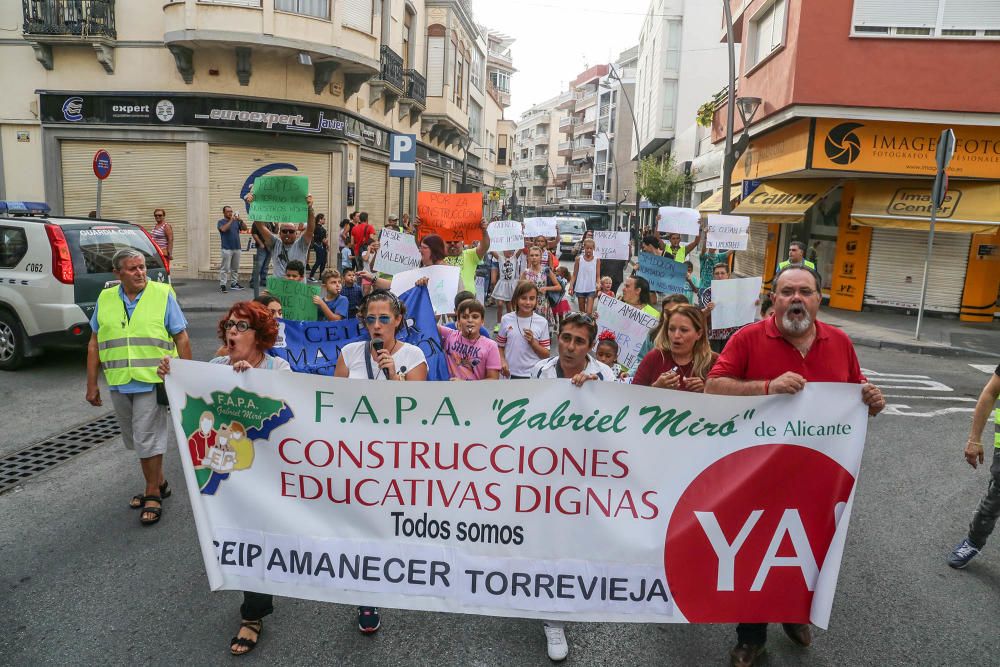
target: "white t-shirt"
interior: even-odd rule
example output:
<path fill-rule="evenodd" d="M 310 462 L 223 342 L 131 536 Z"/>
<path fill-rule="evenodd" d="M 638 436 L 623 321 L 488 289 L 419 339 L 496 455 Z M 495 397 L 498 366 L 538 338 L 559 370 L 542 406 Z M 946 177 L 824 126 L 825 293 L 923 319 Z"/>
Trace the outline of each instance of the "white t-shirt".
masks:
<path fill-rule="evenodd" d="M 550 332 L 546 317 L 534 313 L 529 317 L 520 317 L 514 312 L 509 312 L 502 317 L 497 336 L 497 343 L 503 350 L 511 376 L 527 377 L 539 359 L 523 336 L 523 332 L 530 329 L 539 343 L 548 350 L 550 346 Z"/>
<path fill-rule="evenodd" d="M 365 357 L 367 351 L 367 341 L 356 341 L 345 346 L 340 353 L 349 372 L 348 378 L 369 379 Z M 399 340 L 399 344 L 392 356 L 398 372 L 405 373 L 422 364 L 426 364 L 426 357 L 420 348 Z M 376 380 L 386 380 L 385 376 L 372 359 L 371 367 Z"/>
<path fill-rule="evenodd" d="M 539 361 L 532 369 L 529 377 L 543 379 L 559 378 L 561 370 L 559 366 L 559 357 L 555 356 L 545 360 Z M 611 369 L 604 363 L 588 355 L 588 362 L 584 372 L 588 374 L 594 374 L 598 375 L 598 379 L 604 381 L 614 381 L 615 375 Z"/>

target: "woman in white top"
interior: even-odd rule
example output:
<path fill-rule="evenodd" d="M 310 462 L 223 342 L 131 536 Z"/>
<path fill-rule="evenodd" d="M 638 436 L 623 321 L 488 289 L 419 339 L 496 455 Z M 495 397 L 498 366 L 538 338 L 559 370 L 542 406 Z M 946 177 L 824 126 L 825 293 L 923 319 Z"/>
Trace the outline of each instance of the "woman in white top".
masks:
<path fill-rule="evenodd" d="M 335 377 L 401 381 L 422 381 L 427 379 L 428 369 L 424 353 L 417 347 L 399 340 L 395 337 L 402 327 L 405 309 L 393 293 L 383 290 L 375 290 L 364 299 L 359 307 L 358 316 L 367 329 L 370 340 L 351 343 L 342 349 L 336 365 Z M 382 341 L 381 349 L 376 350 L 377 345 L 371 343 L 377 339 Z"/>
<path fill-rule="evenodd" d="M 583 241 L 583 253 L 576 258 L 574 266 L 573 277 L 569 290 L 570 295 L 575 295 L 578 301 L 580 311 L 592 316 L 600 273 L 600 259 L 595 257 L 596 243 L 591 237 Z"/>

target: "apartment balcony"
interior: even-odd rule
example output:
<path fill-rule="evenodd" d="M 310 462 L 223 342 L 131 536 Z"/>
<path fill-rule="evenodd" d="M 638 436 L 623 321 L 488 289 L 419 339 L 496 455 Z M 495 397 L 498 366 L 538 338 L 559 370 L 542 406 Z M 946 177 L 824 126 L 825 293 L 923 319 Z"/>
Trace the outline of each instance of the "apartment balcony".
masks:
<path fill-rule="evenodd" d="M 595 166 L 594 172 L 598 175 L 602 176 L 606 174 L 608 170 L 608 162 L 598 162 Z"/>
<path fill-rule="evenodd" d="M 559 127 L 560 131 L 565 132 L 572 131 L 574 127 L 577 123 L 578 119 L 572 116 L 568 116 L 560 120 Z"/>
<path fill-rule="evenodd" d="M 412 123 L 415 121 L 426 108 L 426 78 L 414 69 L 406 69 L 404 73 L 404 93 L 399 102 L 400 113 L 399 117 L 401 121 L 408 114 Z"/>
<path fill-rule="evenodd" d="M 487 81 L 488 90 L 502 108 L 506 108 L 510 106 L 511 100 L 510 90 L 503 90 L 497 87 L 492 81 Z"/>
<path fill-rule="evenodd" d="M 387 45 L 381 45 L 380 50 L 380 73 L 369 80 L 369 106 L 373 106 L 379 99 L 383 102 L 385 113 L 394 108 L 397 101 L 402 97 L 405 88 L 403 58 Z"/>
<path fill-rule="evenodd" d="M 567 156 L 572 155 L 573 151 L 573 141 L 564 141 L 559 144 L 557 154 L 561 156 Z"/>
<path fill-rule="evenodd" d="M 509 70 L 513 70 L 513 63 L 510 51 L 502 53 L 490 50 L 487 54 L 487 64 L 497 66 Z"/>
<path fill-rule="evenodd" d="M 547 131 L 545 132 L 541 132 L 536 135 L 533 141 L 533 146 L 537 147 L 540 146 L 548 148 L 549 142 L 549 135 Z"/>
<path fill-rule="evenodd" d="M 611 104 L 602 104 L 599 110 L 599 115 L 601 118 L 608 117 L 612 109 L 613 108 Z"/>
<path fill-rule="evenodd" d="M 592 119 L 587 121 L 578 122 L 575 129 L 575 136 L 581 136 L 595 133 L 597 125 L 596 119 Z"/>
<path fill-rule="evenodd" d="M 115 0 L 22 0 L 23 26 L 23 38 L 30 43 L 40 64 L 49 71 L 54 68 L 52 46 L 92 46 L 98 61 L 109 75 L 114 73 L 114 54 L 117 38 L 115 23 Z"/>
<path fill-rule="evenodd" d="M 594 149 L 593 142 L 587 142 L 583 143 L 574 144 L 571 155 L 571 159 L 575 161 L 587 159 L 593 154 Z"/>
<path fill-rule="evenodd" d="M 592 184 L 594 172 L 588 168 L 586 169 L 581 169 L 571 175 L 570 181 L 574 184 L 581 184 L 588 183 Z"/>
<path fill-rule="evenodd" d="M 547 164 L 550 156 L 546 153 L 540 155 L 536 154 L 532 160 L 531 164 L 538 166 L 540 165 L 543 166 Z"/>
<path fill-rule="evenodd" d="M 557 98 L 557 109 L 562 109 L 571 110 L 575 107 L 576 100 L 574 92 L 570 90 L 563 93 Z"/>
<path fill-rule="evenodd" d="M 597 94 L 596 90 L 591 90 L 589 91 L 577 91 L 575 95 L 575 101 L 574 110 L 578 112 L 589 107 L 594 106 L 597 102 Z"/>
<path fill-rule="evenodd" d="M 380 94 L 393 97 L 392 105 L 405 93 L 402 59 L 393 52 L 385 53 L 374 36 L 360 31 L 343 29 L 343 3 L 318 4 L 292 3 L 287 0 L 246 0 L 241 2 L 170 2 L 163 5 L 164 44 L 174 57 L 176 68 L 186 83 L 192 83 L 196 72 L 194 53 L 200 50 L 232 49 L 237 77 L 241 85 L 248 86 L 252 76 L 254 59 L 296 59 L 312 66 L 314 91 L 318 95 L 331 86 L 335 71 L 343 75 L 342 93 L 345 100 L 357 94 L 365 83 L 372 81 Z"/>
<path fill-rule="evenodd" d="M 560 190 L 556 190 L 556 197 L 559 199 L 563 199 L 568 198 L 569 194 L 569 191 L 565 189 L 558 189 Z"/>
<path fill-rule="evenodd" d="M 571 174 L 575 171 L 575 168 L 569 165 L 559 165 L 556 169 L 557 176 L 567 176 Z"/>

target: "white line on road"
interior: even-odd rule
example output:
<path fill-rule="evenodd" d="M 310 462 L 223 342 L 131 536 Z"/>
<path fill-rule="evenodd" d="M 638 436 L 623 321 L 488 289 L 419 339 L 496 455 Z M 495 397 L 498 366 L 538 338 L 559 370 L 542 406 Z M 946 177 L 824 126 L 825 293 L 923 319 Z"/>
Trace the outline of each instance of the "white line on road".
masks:
<path fill-rule="evenodd" d="M 888 404 L 882 414 L 887 415 L 930 418 L 953 413 L 966 412 L 974 412 L 973 408 L 952 407 L 924 412 L 906 412 L 901 409 L 911 407 L 907 405 L 897 404 Z"/>
<path fill-rule="evenodd" d="M 977 402 L 977 399 L 973 398 L 942 396 L 905 395 L 900 395 L 884 394 L 885 399 L 886 398 L 919 399 L 920 400 L 939 400 L 965 402 Z"/>
<path fill-rule="evenodd" d="M 987 364 L 967 364 L 971 367 L 984 373 L 988 374 L 992 374 L 995 372 L 996 366 Z"/>

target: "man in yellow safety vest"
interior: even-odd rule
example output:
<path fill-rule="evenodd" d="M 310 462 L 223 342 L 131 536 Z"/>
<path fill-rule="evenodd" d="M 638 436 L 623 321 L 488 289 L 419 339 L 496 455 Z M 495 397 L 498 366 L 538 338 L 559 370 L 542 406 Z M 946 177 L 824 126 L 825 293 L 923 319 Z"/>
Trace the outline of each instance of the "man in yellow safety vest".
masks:
<path fill-rule="evenodd" d="M 809 269 L 816 270 L 816 266 L 814 262 L 805 259 L 805 244 L 800 241 L 791 241 L 789 245 L 788 255 L 788 259 L 779 263 L 778 268 L 779 272 L 791 265 L 802 265 Z"/>
<path fill-rule="evenodd" d="M 102 369 L 111 391 L 112 402 L 121 428 L 124 445 L 138 454 L 145 481 L 144 493 L 132 497 L 130 507 L 141 508 L 140 521 L 144 526 L 158 522 L 162 512 L 162 500 L 171 494 L 163 475 L 163 454 L 166 450 L 171 430 L 157 367 L 164 355 L 191 359 L 190 341 L 186 332 L 187 323 L 169 284 L 147 281 L 145 258 L 137 249 L 125 248 L 116 252 L 112 260 L 113 270 L 121 284 L 103 290 L 99 295 L 91 321 L 92 335 L 88 347 L 86 400 L 94 406 L 102 406 L 98 383 L 98 370 Z"/>

